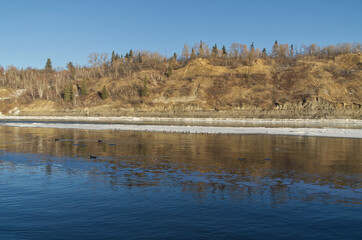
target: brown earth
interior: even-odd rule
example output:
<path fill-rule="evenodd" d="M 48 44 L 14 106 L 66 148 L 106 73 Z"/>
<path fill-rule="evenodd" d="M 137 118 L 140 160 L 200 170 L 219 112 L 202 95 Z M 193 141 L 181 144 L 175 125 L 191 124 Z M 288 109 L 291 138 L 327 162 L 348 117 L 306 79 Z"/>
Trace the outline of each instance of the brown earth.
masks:
<path fill-rule="evenodd" d="M 361 62 L 361 54 L 350 54 L 345 56 L 340 56 L 334 61 L 298 61 L 293 66 L 281 67 L 273 67 L 260 59 L 256 60 L 251 66 L 241 66 L 235 68 L 211 65 L 207 59 L 196 59 L 180 69 L 174 70 L 170 78 L 156 71 L 147 70 L 138 72 L 129 77 L 119 80 L 105 78 L 88 81 L 89 95 L 76 97 L 72 104 L 63 101 L 57 102 L 42 100 L 29 101 L 25 93 L 17 97 L 12 89 L 0 89 L 0 112 L 4 115 L 61 116 L 127 116 L 204 117 L 261 118 L 339 118 L 362 119 L 362 71 L 350 71 L 343 75 L 334 73 L 343 71 L 356 62 Z M 104 101 L 99 95 L 104 85 L 108 88 L 110 97 Z M 141 96 L 145 77 L 147 77 L 148 96 Z M 82 80 L 78 79 L 76 83 L 80 86 Z"/>

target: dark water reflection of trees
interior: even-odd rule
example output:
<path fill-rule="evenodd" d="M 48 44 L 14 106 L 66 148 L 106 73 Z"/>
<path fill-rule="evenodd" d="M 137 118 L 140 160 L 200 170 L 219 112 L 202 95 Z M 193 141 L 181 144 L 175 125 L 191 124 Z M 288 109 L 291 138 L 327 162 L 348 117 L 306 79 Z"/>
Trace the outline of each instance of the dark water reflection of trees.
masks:
<path fill-rule="evenodd" d="M 255 135 L 224 135 L 156 133 L 134 132 L 77 130 L 0 127 L 1 140 L 0 145 L 1 155 L 5 152 L 33 154 L 26 163 L 33 165 L 36 160 L 48 176 L 60 172 L 72 174 L 85 174 L 95 181 L 103 181 L 113 189 L 120 187 L 146 187 L 150 188 L 160 186 L 168 188 L 179 187 L 184 191 L 193 193 L 201 198 L 212 194 L 220 197 L 241 198 L 248 200 L 267 199 L 276 204 L 288 201 L 293 198 L 308 200 L 319 198 L 329 201 L 337 196 L 336 201 L 344 201 L 343 193 L 337 191 L 348 191 L 346 198 L 358 199 L 361 195 L 362 157 L 362 139 L 356 139 Z M 22 160 L 12 160 L 14 164 Z M 90 155 L 97 156 L 90 160 Z"/>

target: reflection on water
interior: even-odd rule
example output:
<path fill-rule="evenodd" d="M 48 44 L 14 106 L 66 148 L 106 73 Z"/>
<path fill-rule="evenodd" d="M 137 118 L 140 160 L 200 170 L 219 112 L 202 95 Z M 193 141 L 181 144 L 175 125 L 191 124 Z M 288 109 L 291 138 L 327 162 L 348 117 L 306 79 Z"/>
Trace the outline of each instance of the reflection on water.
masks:
<path fill-rule="evenodd" d="M 241 236 L 248 237 L 239 224 L 238 220 L 258 216 L 257 220 L 244 226 L 254 238 L 287 238 L 311 228 L 310 219 L 332 224 L 345 219 L 341 216 L 348 216 L 349 221 L 348 229 L 328 237 L 337 239 L 348 234 L 352 237 L 357 236 L 359 223 L 361 223 L 362 185 L 362 139 L 302 137 L 259 135 L 225 135 L 156 133 L 54 129 L 45 129 L 0 127 L 0 174 L 0 194 L 9 196 L 8 185 L 12 186 L 15 191 L 11 198 L 16 198 L 16 189 L 23 191 L 31 187 L 31 191 L 20 197 L 40 202 L 44 199 L 52 199 L 47 190 L 51 190 L 58 200 L 63 198 L 71 202 L 58 215 L 65 214 L 63 224 L 69 224 L 69 216 L 81 202 L 88 204 L 102 204 L 92 215 L 116 226 L 113 218 L 117 217 L 127 229 L 113 231 L 126 233 L 129 238 L 136 237 L 165 238 L 169 234 L 174 237 L 181 229 L 168 233 L 163 227 L 170 224 L 176 228 L 180 224 L 193 233 L 189 238 L 199 238 L 198 233 L 202 233 L 205 238 L 220 238 Z M 143 235 L 130 235 L 128 230 L 132 228 L 116 213 L 123 212 L 127 208 L 126 215 L 138 213 L 144 217 L 155 217 L 155 225 L 144 226 L 146 220 L 134 219 L 134 224 L 143 226 Z M 220 219 L 229 224 L 223 229 L 214 226 L 215 222 Z M 193 222 L 185 216 L 198 212 L 200 220 Z M 309 237 L 326 234 L 320 229 L 315 229 Z M 255 235 L 260 230 L 255 226 L 265 226 L 264 235 Z M 80 212 L 75 218 L 90 217 L 88 213 Z M 288 211 L 300 217 L 290 219 L 286 216 Z M 291 227 L 294 231 L 286 233 L 278 229 Z M 1 231 L 5 226 L 0 223 L 0 236 L 8 236 Z M 290 225 L 295 220 L 301 221 L 297 227 Z M 267 222 L 273 218 L 280 219 L 279 223 Z M 70 189 L 76 192 L 76 196 L 69 194 Z M 119 204 L 123 201 L 128 202 L 126 207 Z M 167 212 L 172 215 L 173 219 L 168 219 Z M 14 224 L 23 224 L 19 219 Z M 261 210 L 250 210 L 254 206 Z M 109 212 L 107 216 L 103 215 L 103 211 Z M 97 236 L 94 232 L 88 238 Z M 102 236 L 111 238 L 117 235 Z M 150 236 L 148 231 L 155 231 Z M 337 217 L 331 218 L 334 213 Z M 136 210 L 141 207 L 143 211 Z"/>

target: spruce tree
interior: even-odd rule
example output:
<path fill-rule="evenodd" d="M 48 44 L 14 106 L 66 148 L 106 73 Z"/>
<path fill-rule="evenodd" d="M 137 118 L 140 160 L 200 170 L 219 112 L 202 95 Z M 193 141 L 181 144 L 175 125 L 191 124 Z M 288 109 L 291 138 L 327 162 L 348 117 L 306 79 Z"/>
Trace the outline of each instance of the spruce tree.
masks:
<path fill-rule="evenodd" d="M 132 58 L 133 57 L 133 53 L 132 49 L 130 49 L 129 54 L 129 58 Z"/>
<path fill-rule="evenodd" d="M 69 84 L 70 94 L 70 99 L 71 101 L 75 99 L 75 94 L 73 90 L 73 85 L 71 84 Z"/>
<path fill-rule="evenodd" d="M 64 90 L 64 95 L 63 95 L 65 103 L 66 102 L 70 102 L 71 98 L 71 95 L 69 85 L 67 85 L 69 84 L 65 85 Z"/>
<path fill-rule="evenodd" d="M 267 53 L 266 48 L 263 48 L 262 53 L 262 58 L 265 59 L 266 59 L 267 55 Z"/>
<path fill-rule="evenodd" d="M 119 60 L 121 58 L 118 53 L 116 53 L 115 58 L 115 60 Z"/>
<path fill-rule="evenodd" d="M 250 46 L 250 51 L 253 52 L 255 51 L 254 42 L 252 42 Z"/>
<path fill-rule="evenodd" d="M 250 46 L 249 59 L 249 60 L 253 62 L 255 59 L 255 51 L 254 42 L 252 42 Z"/>
<path fill-rule="evenodd" d="M 223 45 L 222 50 L 223 55 L 226 56 L 227 55 L 227 51 L 226 50 L 225 45 Z"/>
<path fill-rule="evenodd" d="M 104 100 L 108 98 L 108 92 L 106 87 L 104 84 L 103 89 L 101 95 L 102 99 Z"/>
<path fill-rule="evenodd" d="M 76 70 L 72 62 L 71 61 L 67 63 L 67 67 L 70 74 L 70 77 L 73 81 L 76 77 Z"/>
<path fill-rule="evenodd" d="M 64 93 L 64 100 L 65 102 L 69 102 L 74 99 L 74 95 L 73 88 L 72 84 L 67 84 L 66 86 L 65 84 Z"/>
<path fill-rule="evenodd" d="M 214 56 L 218 56 L 218 51 L 217 44 L 215 44 L 212 50 L 212 52 Z"/>
<path fill-rule="evenodd" d="M 279 48 L 278 41 L 276 40 L 272 48 L 272 52 L 271 55 L 273 58 L 277 58 L 279 54 Z"/>
<path fill-rule="evenodd" d="M 83 79 L 81 90 L 81 95 L 84 96 L 88 94 L 88 90 L 86 84 L 85 79 Z"/>
<path fill-rule="evenodd" d="M 167 77 L 170 77 L 172 74 L 172 69 L 171 65 L 169 65 L 167 73 Z"/>
<path fill-rule="evenodd" d="M 48 58 L 45 66 L 45 71 L 48 72 L 52 72 L 53 71 L 52 64 L 50 58 Z"/>
<path fill-rule="evenodd" d="M 191 55 L 190 59 L 193 60 L 197 59 L 196 58 L 196 54 L 194 50 L 194 48 L 192 48 Z"/>
<path fill-rule="evenodd" d="M 72 62 L 70 62 L 72 61 L 68 62 L 66 67 L 68 70 L 72 70 L 70 69 L 74 68 L 74 66 Z"/>
<path fill-rule="evenodd" d="M 203 45 L 202 41 L 200 41 L 199 52 L 199 57 L 203 57 L 204 56 L 204 52 Z"/>
<path fill-rule="evenodd" d="M 144 81 L 142 91 L 141 93 L 142 97 L 147 97 L 149 93 L 147 78 L 146 76 L 144 79 Z"/>
<path fill-rule="evenodd" d="M 116 56 L 114 51 L 112 51 L 111 60 L 111 64 L 112 66 L 115 60 Z"/>
<path fill-rule="evenodd" d="M 177 56 L 176 51 L 173 56 L 174 59 L 177 60 Z"/>
<path fill-rule="evenodd" d="M 291 44 L 290 51 L 290 58 L 294 58 L 294 48 L 293 44 Z"/>

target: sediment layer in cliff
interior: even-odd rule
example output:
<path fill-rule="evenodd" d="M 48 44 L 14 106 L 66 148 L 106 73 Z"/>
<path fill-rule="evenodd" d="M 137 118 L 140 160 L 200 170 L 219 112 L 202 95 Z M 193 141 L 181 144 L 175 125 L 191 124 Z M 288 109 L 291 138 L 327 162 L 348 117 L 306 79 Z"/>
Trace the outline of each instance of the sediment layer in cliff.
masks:
<path fill-rule="evenodd" d="M 79 87 L 84 80 L 78 78 L 72 82 L 75 95 L 72 101 L 67 103 L 61 98 L 57 101 L 38 99 L 33 100 L 26 90 L 0 89 L 0 112 L 4 115 L 29 115 L 38 116 L 42 115 L 71 116 L 142 116 L 217 117 L 252 118 L 346 118 L 361 119 L 362 114 L 362 72 L 356 70 L 345 72 L 336 59 L 329 61 L 314 61 L 300 60 L 288 66 L 277 66 L 267 62 L 262 59 L 258 59 L 251 64 L 234 67 L 212 65 L 207 59 L 198 58 L 179 68 L 174 69 L 171 76 L 167 76 L 160 71 L 150 70 L 137 71 L 129 76 L 119 79 L 114 79 L 107 77 L 87 80 L 89 94 L 81 96 Z M 108 98 L 102 99 L 101 94 L 104 87 L 108 90 Z M 361 60 L 360 53 L 356 55 Z"/>

